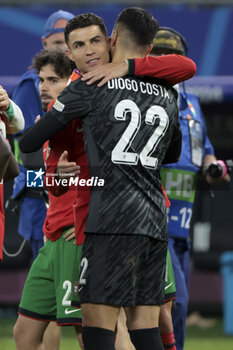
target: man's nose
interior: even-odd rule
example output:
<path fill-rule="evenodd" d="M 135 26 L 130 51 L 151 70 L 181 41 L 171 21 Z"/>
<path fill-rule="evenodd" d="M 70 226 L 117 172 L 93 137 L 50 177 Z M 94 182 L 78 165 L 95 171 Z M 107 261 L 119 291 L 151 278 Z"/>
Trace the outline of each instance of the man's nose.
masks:
<path fill-rule="evenodd" d="M 92 55 L 94 52 L 93 45 L 90 43 L 89 42 L 86 46 L 86 55 Z"/>
<path fill-rule="evenodd" d="M 48 85 L 45 81 L 41 83 L 40 84 L 40 90 L 43 91 L 47 91 L 48 89 Z"/>

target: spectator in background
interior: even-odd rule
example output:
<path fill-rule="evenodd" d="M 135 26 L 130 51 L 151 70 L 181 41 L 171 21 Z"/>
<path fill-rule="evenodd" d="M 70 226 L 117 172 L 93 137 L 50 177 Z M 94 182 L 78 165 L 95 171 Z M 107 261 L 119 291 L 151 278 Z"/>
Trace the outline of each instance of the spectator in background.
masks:
<path fill-rule="evenodd" d="M 187 93 L 178 86 L 179 96 L 179 121 L 181 126 L 182 136 L 182 149 L 180 159 L 177 163 L 164 166 L 161 170 L 162 183 L 171 202 L 171 206 L 168 213 L 168 231 L 169 239 L 168 244 L 172 262 L 175 277 L 176 289 L 176 305 L 174 309 L 172 317 L 177 350 L 182 350 L 184 346 L 186 326 L 186 319 L 188 307 L 188 295 L 190 270 L 189 261 L 189 252 L 190 248 L 189 231 L 195 192 L 196 174 L 202 169 L 207 182 L 211 184 L 217 181 L 223 181 L 230 182 L 229 173 L 218 180 L 211 177 L 208 171 L 208 167 L 216 161 L 213 148 L 208 138 L 205 123 L 197 97 L 191 94 Z M 149 55 L 155 56 L 174 53 L 187 56 L 187 52 L 188 48 L 185 39 L 177 32 L 169 28 L 161 28 L 156 34 L 153 41 L 153 48 Z M 166 316 L 166 309 L 161 308 L 161 313 L 164 311 L 163 318 L 166 325 L 166 318 L 169 330 L 169 308 Z"/>
<path fill-rule="evenodd" d="M 20 175 L 16 178 L 14 187 L 13 198 L 21 200 L 21 205 L 18 232 L 21 235 L 31 243 L 34 259 L 38 254 L 39 250 L 43 245 L 43 231 L 42 229 L 46 215 L 46 205 L 45 201 L 47 200 L 45 192 L 43 188 L 26 188 L 26 173 L 27 169 L 33 170 L 44 169 L 43 154 L 42 149 L 27 155 L 22 153 L 18 146 L 18 141 L 21 136 L 17 135 L 15 146 L 15 152 L 20 170 Z M 19 105 L 23 112 L 25 120 L 25 130 L 33 125 L 37 116 L 44 114 L 40 98 L 39 87 L 39 79 L 34 69 L 30 69 L 23 75 L 13 93 L 12 99 Z M 74 14 L 61 10 L 53 13 L 46 21 L 42 38 L 43 47 L 48 50 L 52 50 L 57 48 L 66 49 L 64 37 L 64 29 L 68 20 L 72 19 Z M 59 346 L 59 336 L 60 332 L 58 327 L 51 324 L 45 334 L 48 333 L 45 338 L 45 349 L 51 350 Z"/>
<path fill-rule="evenodd" d="M 6 140 L 6 133 L 12 133 L 21 131 L 24 127 L 24 119 L 21 111 L 19 107 L 12 101 L 9 98 L 6 90 L 0 85 L 0 262 L 3 257 L 2 248 L 3 250 L 4 232 L 4 206 L 3 195 L 4 189 L 3 184 L 3 180 L 8 180 L 12 179 L 19 174 L 18 166 L 16 161 L 11 150 L 10 144 Z"/>
<path fill-rule="evenodd" d="M 44 190 L 40 188 L 26 188 L 26 169 L 37 169 L 44 168 L 42 149 L 27 155 L 24 154 L 18 149 L 17 142 L 15 142 L 16 153 L 20 167 L 20 175 L 16 180 L 13 195 L 15 199 L 21 199 L 21 205 L 20 218 L 18 232 L 31 243 L 34 259 L 37 255 L 39 250 L 43 244 L 43 233 L 42 228 L 46 213 L 46 208 L 44 198 Z M 12 97 L 15 102 L 19 105 L 23 112 L 25 120 L 25 129 L 33 125 L 37 116 L 44 114 L 40 98 L 39 87 L 39 81 L 38 76 L 32 68 L 22 76 L 18 85 L 14 91 Z M 64 37 L 64 29 L 68 20 L 74 16 L 71 13 L 60 10 L 51 15 L 47 20 L 45 26 L 45 33 L 42 39 L 43 46 L 49 50 L 60 48 L 66 49 Z M 20 139 L 20 135 L 18 135 L 16 140 Z"/>

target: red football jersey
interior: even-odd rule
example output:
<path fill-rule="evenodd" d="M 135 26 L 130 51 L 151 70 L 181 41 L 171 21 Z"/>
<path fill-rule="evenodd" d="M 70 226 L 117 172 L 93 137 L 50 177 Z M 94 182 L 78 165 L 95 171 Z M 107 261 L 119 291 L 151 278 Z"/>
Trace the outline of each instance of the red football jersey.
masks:
<path fill-rule="evenodd" d="M 57 240 L 63 232 L 65 227 L 68 227 L 74 225 L 73 204 L 76 198 L 76 193 L 70 190 L 60 197 L 56 197 L 49 191 L 49 205 L 43 227 L 43 231 L 46 237 L 52 241 Z M 43 151 L 44 161 L 47 167 L 47 172 L 49 173 L 45 177 L 45 184 L 47 188 L 52 184 L 54 177 L 49 175 L 51 167 L 55 170 L 58 160 L 60 156 L 63 151 L 59 146 L 64 137 L 66 136 L 64 131 L 55 136 L 51 141 L 45 143 L 43 147 Z M 59 147 L 55 147 L 56 151 L 50 154 L 50 144 L 55 144 Z"/>
<path fill-rule="evenodd" d="M 63 231 L 65 226 L 73 225 L 75 222 L 76 244 L 83 244 L 84 238 L 84 230 L 88 212 L 88 207 L 90 196 L 90 189 L 85 186 L 77 186 L 73 185 L 69 187 L 58 184 L 55 180 L 54 176 L 50 176 L 55 173 L 58 161 L 60 156 L 64 150 L 68 151 L 68 155 L 69 161 L 75 161 L 80 167 L 80 172 L 79 179 L 83 179 L 87 180 L 89 177 L 88 165 L 86 155 L 84 150 L 84 146 L 82 130 L 82 126 L 80 120 L 75 120 L 68 125 L 66 129 L 62 131 L 49 141 L 49 148 L 45 149 L 44 145 L 44 156 L 46 158 L 46 164 L 45 185 L 49 193 L 50 204 L 44 225 L 44 234 L 51 240 L 57 240 Z M 68 82 L 76 81 L 80 76 L 79 71 L 75 69 Z"/>

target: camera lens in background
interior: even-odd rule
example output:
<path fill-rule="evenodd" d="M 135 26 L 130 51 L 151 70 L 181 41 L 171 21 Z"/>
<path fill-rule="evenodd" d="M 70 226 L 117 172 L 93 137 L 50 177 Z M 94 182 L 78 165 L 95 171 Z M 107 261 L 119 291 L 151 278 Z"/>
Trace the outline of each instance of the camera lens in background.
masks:
<path fill-rule="evenodd" d="M 211 164 L 208 168 L 207 170 L 210 176 L 214 178 L 219 178 L 224 177 L 227 173 L 227 168 L 226 164 L 222 161 L 221 160 Z"/>

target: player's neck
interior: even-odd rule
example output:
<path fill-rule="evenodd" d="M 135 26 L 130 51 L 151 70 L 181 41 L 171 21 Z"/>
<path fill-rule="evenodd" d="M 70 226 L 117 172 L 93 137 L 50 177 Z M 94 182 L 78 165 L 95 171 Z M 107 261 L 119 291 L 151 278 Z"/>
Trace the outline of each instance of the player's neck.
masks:
<path fill-rule="evenodd" d="M 136 58 L 141 58 L 145 56 L 140 54 L 140 53 L 130 50 L 120 49 L 116 49 L 114 53 L 114 55 L 112 59 L 112 62 L 119 62 L 127 59 Z"/>

